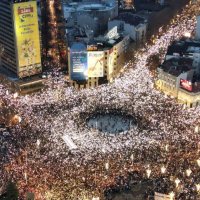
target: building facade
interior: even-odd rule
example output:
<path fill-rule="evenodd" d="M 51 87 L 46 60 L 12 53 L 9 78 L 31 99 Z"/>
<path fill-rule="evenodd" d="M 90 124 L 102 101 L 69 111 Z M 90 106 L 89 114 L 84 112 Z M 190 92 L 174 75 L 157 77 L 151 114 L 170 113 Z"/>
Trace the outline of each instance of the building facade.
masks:
<path fill-rule="evenodd" d="M 119 16 L 112 20 L 108 22 L 108 30 L 110 30 L 114 27 L 116 26 L 117 27 L 119 32 L 129 35 L 131 39 L 137 43 L 144 41 L 146 38 L 147 26 L 147 22 L 142 18 L 138 16 L 131 13 L 121 13 Z"/>
<path fill-rule="evenodd" d="M 178 41 L 174 41 L 172 45 L 168 49 L 165 59 L 164 63 L 158 67 L 158 77 L 156 82 L 156 86 L 159 90 L 172 97 L 177 98 L 178 102 L 182 103 L 189 107 L 194 107 L 200 105 L 200 42 L 195 40 L 187 39 L 183 39 Z"/>
<path fill-rule="evenodd" d="M 0 44 L 3 46 L 4 50 L 3 54 L 1 58 L 1 67 L 12 72 L 19 78 L 23 78 L 38 74 L 42 72 L 41 59 L 41 54 L 39 27 L 38 23 L 37 2 L 35 1 L 12 1 L 2 0 L 0 3 Z"/>
<path fill-rule="evenodd" d="M 64 14 L 67 25 L 68 28 L 72 27 L 76 27 L 76 26 L 85 30 L 92 30 L 95 37 L 96 36 L 97 36 L 104 33 L 107 29 L 107 25 L 108 21 L 114 18 L 118 15 L 118 7 L 115 1 L 107 2 L 100 2 L 96 3 L 89 1 L 87 2 L 75 2 L 64 4 Z"/>
<path fill-rule="evenodd" d="M 80 50 L 76 49 L 76 47 L 73 51 L 74 45 L 71 46 L 68 51 L 69 68 L 70 74 L 69 78 L 72 85 L 76 88 L 86 88 L 95 87 L 99 85 L 104 83 L 111 82 L 118 76 L 121 69 L 123 65 L 120 64 L 123 59 L 123 55 L 128 47 L 130 40 L 129 36 L 118 36 L 118 37 L 108 40 L 101 41 L 99 40 L 90 44 L 85 43 L 87 42 L 81 42 L 84 47 Z M 80 44 L 76 46 L 82 46 Z M 74 56 L 72 55 L 74 51 Z"/>

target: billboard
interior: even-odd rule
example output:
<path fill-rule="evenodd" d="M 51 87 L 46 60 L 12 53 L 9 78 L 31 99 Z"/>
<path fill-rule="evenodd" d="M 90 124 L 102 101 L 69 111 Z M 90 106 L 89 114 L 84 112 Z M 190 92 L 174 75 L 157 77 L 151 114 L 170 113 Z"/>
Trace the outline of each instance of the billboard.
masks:
<path fill-rule="evenodd" d="M 192 91 L 192 85 L 191 81 L 186 80 L 184 79 L 180 79 L 180 87 L 186 90 L 191 91 Z"/>
<path fill-rule="evenodd" d="M 42 70 L 41 62 L 40 47 L 40 37 L 39 32 L 38 19 L 37 6 L 36 1 L 31 1 L 29 2 L 17 3 L 13 4 L 13 18 L 15 35 L 16 43 L 16 51 L 18 70 L 18 75 L 20 78 L 40 73 Z"/>
<path fill-rule="evenodd" d="M 92 52 L 88 52 L 88 77 L 103 77 L 104 73 L 103 74 L 104 70 L 104 51 L 90 51 Z"/>
<path fill-rule="evenodd" d="M 173 200 L 174 198 L 169 195 L 155 192 L 155 200 Z"/>
<path fill-rule="evenodd" d="M 109 78 L 111 78 L 114 70 L 114 61 L 115 63 L 114 59 L 115 61 L 115 56 L 113 48 L 109 50 L 108 66 L 108 70 Z"/>
<path fill-rule="evenodd" d="M 83 43 L 77 42 L 72 45 L 70 49 L 70 76 L 71 80 L 87 80 L 88 78 L 88 73 L 87 69 L 88 65 L 87 60 L 87 47 Z"/>

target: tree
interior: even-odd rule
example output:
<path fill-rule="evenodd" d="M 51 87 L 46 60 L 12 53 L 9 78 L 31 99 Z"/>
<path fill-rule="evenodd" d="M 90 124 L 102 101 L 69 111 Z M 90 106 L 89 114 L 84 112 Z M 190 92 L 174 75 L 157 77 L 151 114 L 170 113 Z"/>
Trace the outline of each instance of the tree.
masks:
<path fill-rule="evenodd" d="M 155 77 L 157 74 L 157 68 L 161 63 L 159 54 L 153 54 L 151 55 L 147 58 L 146 66 L 148 67 L 148 68 L 153 77 Z"/>
<path fill-rule="evenodd" d="M 19 194 L 16 184 L 10 181 L 9 181 L 6 188 L 5 196 L 4 196 L 3 200 L 18 200 L 18 196 Z"/>

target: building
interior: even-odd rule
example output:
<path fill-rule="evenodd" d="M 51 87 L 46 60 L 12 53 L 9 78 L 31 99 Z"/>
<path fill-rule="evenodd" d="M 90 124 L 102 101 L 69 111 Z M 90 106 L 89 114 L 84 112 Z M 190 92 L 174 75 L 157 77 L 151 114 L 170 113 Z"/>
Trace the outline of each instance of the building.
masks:
<path fill-rule="evenodd" d="M 130 41 L 128 36 L 116 35 L 114 38 L 110 39 L 106 37 L 102 37 L 96 38 L 91 42 L 85 39 L 80 40 L 80 38 L 78 42 L 73 42 L 68 51 L 69 68 L 70 76 L 70 80 L 72 85 L 77 88 L 85 88 L 94 87 L 107 82 L 112 82 L 115 77 L 117 77 L 123 66 L 119 64 L 123 58 L 124 53 L 128 47 Z"/>
<path fill-rule="evenodd" d="M 183 38 L 183 39 L 176 41 L 173 42 L 172 45 L 170 45 L 167 51 L 165 58 L 167 60 L 175 57 L 180 57 L 191 58 L 193 61 L 192 65 L 195 69 L 196 73 L 200 73 L 200 41 L 194 40 L 187 38 Z"/>
<path fill-rule="evenodd" d="M 157 88 L 166 94 L 176 98 L 179 102 L 184 104 L 188 106 L 188 107 L 192 107 L 196 106 L 200 104 L 200 42 L 195 40 L 189 39 L 182 39 L 178 41 L 174 41 L 172 45 L 168 49 L 165 59 L 162 65 L 158 67 L 158 78 L 156 82 Z"/>
<path fill-rule="evenodd" d="M 134 1 L 135 0 L 118 0 L 119 9 L 119 13 L 126 12 L 130 12 L 134 13 L 135 12 Z"/>
<path fill-rule="evenodd" d="M 200 15 L 198 16 L 197 17 L 197 24 L 196 35 L 196 39 L 199 40 L 200 40 Z"/>
<path fill-rule="evenodd" d="M 89 29 L 93 31 L 94 36 L 97 36 L 107 31 L 107 25 L 108 21 L 114 18 L 118 15 L 118 6 L 114 0 L 113 1 L 97 2 L 95 3 L 94 1 L 74 2 L 64 4 L 64 16 L 67 23 L 67 28 L 78 27 L 87 30 Z"/>
<path fill-rule="evenodd" d="M 146 39 L 147 23 L 143 18 L 131 13 L 120 13 L 119 16 L 118 16 L 112 20 L 111 19 L 108 23 L 108 30 L 110 30 L 114 27 L 116 26 L 118 28 L 118 32 L 123 33 L 129 35 L 131 39 L 137 43 L 144 41 Z"/>
<path fill-rule="evenodd" d="M 1 57 L 1 68 L 2 68 L 11 72 L 18 78 L 23 78 L 38 74 L 42 72 L 40 49 L 40 39 L 38 22 L 37 5 L 37 1 L 18 1 L 0 0 L 0 43 L 4 50 L 3 54 Z"/>

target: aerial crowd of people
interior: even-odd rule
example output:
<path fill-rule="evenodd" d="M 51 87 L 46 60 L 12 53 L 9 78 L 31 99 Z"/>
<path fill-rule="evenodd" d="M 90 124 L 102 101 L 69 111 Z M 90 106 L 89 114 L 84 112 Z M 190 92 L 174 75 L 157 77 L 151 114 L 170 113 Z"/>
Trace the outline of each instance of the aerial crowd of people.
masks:
<path fill-rule="evenodd" d="M 149 56 L 167 49 L 172 40 L 180 38 L 186 32 L 193 33 L 195 29 L 195 11 L 197 7 L 191 4 L 184 9 L 181 14 L 177 15 L 166 29 L 166 32 L 160 32 L 151 45 L 147 45 L 134 54 L 137 60 L 128 62 L 125 67 L 125 73 L 116 78 L 114 82 L 94 88 L 77 91 L 70 87 L 65 87 L 65 75 L 54 74 L 46 82 L 48 87 L 41 92 L 23 96 L 19 96 L 8 91 L 6 87 L 1 84 L 0 93 L 3 104 L 7 106 L 7 110 L 14 113 L 18 121 L 0 136 L 1 143 L 0 150 L 1 155 L 0 166 L 0 186 L 2 192 L 7 181 L 11 180 L 16 182 L 22 199 L 29 192 L 34 192 L 36 199 L 65 199 L 72 200 L 93 199 L 111 198 L 113 192 L 125 191 L 131 188 L 133 184 L 144 182 L 149 184 L 145 192 L 146 197 L 155 192 L 170 194 L 172 198 L 187 200 L 197 199 L 200 192 L 200 120 L 199 116 L 200 108 L 187 108 L 177 103 L 174 99 L 163 94 L 154 88 L 154 79 L 150 74 L 146 65 L 146 61 Z M 108 116 L 116 112 L 132 116 L 136 122 L 134 126 L 117 134 L 108 134 L 86 124 L 88 118 L 96 113 L 104 113 Z M 78 148 L 72 150 L 61 138 L 66 134 Z M 101 125 L 105 122 L 101 120 Z"/>

